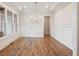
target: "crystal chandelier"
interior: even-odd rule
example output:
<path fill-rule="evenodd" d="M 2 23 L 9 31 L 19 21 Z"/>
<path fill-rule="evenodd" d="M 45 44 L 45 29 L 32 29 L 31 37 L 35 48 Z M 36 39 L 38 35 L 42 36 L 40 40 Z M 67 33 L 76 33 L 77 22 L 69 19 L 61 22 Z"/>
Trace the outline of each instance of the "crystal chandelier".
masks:
<path fill-rule="evenodd" d="M 31 15 L 30 16 L 31 19 L 33 23 L 39 23 L 39 19 L 40 20 L 42 16 L 39 15 L 37 9 L 38 9 L 37 6 L 38 8 L 38 3 L 36 2 L 34 2 L 34 5 L 35 9 L 33 14 Z"/>

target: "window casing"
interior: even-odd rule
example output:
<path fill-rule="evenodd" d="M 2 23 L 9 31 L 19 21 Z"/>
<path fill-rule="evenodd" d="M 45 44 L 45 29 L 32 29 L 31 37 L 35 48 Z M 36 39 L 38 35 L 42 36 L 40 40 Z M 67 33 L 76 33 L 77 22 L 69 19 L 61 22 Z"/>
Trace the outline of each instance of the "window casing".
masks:
<path fill-rule="evenodd" d="M 0 8 L 0 38 L 7 35 L 12 35 L 13 33 L 17 33 L 18 24 L 17 23 L 17 14 L 16 14 L 5 8 L 1 7 Z"/>
<path fill-rule="evenodd" d="M 6 27 L 5 14 L 5 9 L 1 7 L 0 8 L 0 37 L 7 35 L 6 34 Z"/>

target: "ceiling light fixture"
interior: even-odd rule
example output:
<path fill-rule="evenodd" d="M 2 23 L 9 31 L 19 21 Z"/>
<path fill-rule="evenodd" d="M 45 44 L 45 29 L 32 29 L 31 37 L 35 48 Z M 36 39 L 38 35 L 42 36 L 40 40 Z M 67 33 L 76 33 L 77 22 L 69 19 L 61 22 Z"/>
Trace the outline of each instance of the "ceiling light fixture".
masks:
<path fill-rule="evenodd" d="M 27 5 L 24 5 L 24 8 L 27 8 Z"/>
<path fill-rule="evenodd" d="M 30 16 L 31 19 L 33 23 L 39 23 L 39 20 L 43 17 L 39 15 L 38 12 L 38 3 L 36 2 L 34 2 L 34 5 L 35 9 L 33 14 L 31 15 Z"/>
<path fill-rule="evenodd" d="M 45 5 L 45 8 L 48 8 L 48 5 Z"/>

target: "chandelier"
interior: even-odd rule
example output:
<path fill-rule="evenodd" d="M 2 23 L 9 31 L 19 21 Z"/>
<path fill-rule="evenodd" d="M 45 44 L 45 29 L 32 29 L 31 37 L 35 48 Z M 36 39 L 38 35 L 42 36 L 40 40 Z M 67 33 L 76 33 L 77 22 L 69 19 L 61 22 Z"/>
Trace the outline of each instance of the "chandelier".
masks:
<path fill-rule="evenodd" d="M 38 11 L 38 7 L 39 7 L 37 2 L 34 2 L 34 5 L 35 9 L 33 14 L 31 15 L 30 16 L 31 19 L 33 23 L 39 23 L 39 21 L 42 17 L 43 16 L 39 15 Z"/>

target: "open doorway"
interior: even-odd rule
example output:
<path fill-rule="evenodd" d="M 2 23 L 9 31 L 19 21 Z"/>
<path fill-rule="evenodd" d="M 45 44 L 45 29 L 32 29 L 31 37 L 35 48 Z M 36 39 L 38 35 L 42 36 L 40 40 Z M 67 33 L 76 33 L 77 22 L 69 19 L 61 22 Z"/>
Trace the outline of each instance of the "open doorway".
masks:
<path fill-rule="evenodd" d="M 44 16 L 44 36 L 47 35 L 51 36 L 50 35 L 50 16 Z"/>

